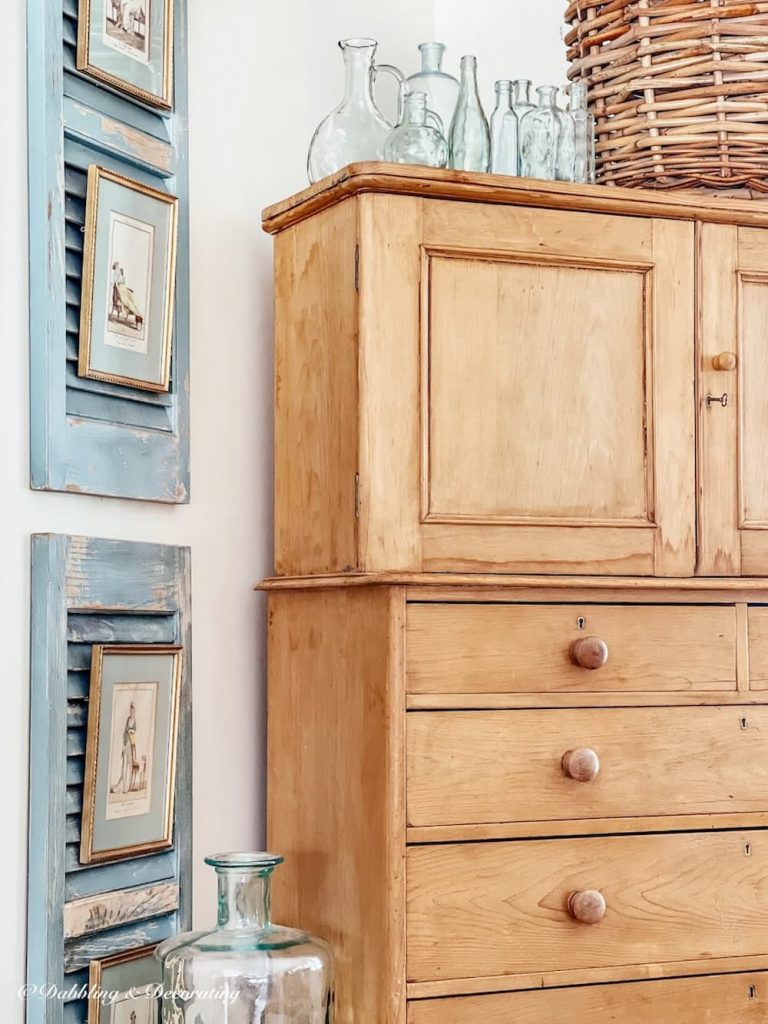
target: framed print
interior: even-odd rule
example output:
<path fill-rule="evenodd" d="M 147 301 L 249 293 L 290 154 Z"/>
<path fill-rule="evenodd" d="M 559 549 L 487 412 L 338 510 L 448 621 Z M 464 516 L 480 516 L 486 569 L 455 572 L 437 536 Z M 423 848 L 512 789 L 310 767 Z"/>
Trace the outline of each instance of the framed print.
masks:
<path fill-rule="evenodd" d="M 173 0 L 79 0 L 77 69 L 101 82 L 159 109 L 171 111 L 173 99 Z"/>
<path fill-rule="evenodd" d="M 182 648 L 175 646 L 145 645 L 93 646 L 90 680 L 80 859 L 85 864 L 125 858 L 168 848 L 172 843 L 173 808 Z"/>
<path fill-rule="evenodd" d="M 178 199 L 92 164 L 88 169 L 78 370 L 78 375 L 156 392 L 169 391 L 174 302 Z"/>
<path fill-rule="evenodd" d="M 87 1024 L 159 1024 L 161 968 L 154 958 L 156 944 L 132 950 L 124 951 L 103 959 L 91 961 L 89 969 L 89 996 Z"/>

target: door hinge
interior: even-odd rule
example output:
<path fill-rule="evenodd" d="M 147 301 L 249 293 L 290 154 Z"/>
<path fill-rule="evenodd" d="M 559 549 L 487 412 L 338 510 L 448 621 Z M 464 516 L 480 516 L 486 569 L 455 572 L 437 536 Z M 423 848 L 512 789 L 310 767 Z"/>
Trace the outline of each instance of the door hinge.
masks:
<path fill-rule="evenodd" d="M 355 265 L 354 274 L 355 290 L 359 292 L 360 276 L 360 248 L 358 243 L 355 248 Z"/>
<path fill-rule="evenodd" d="M 360 477 L 359 473 L 355 473 L 354 496 L 354 515 L 356 520 L 360 518 Z"/>

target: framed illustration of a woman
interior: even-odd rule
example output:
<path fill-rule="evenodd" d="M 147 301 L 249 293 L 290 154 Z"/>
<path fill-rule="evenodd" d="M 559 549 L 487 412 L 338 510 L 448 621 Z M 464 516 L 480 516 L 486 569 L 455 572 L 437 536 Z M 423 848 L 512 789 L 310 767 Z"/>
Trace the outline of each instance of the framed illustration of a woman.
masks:
<path fill-rule="evenodd" d="M 176 646 L 144 645 L 94 645 L 92 654 L 80 858 L 83 864 L 117 859 L 168 848 L 172 842 L 173 805 L 182 650 Z"/>

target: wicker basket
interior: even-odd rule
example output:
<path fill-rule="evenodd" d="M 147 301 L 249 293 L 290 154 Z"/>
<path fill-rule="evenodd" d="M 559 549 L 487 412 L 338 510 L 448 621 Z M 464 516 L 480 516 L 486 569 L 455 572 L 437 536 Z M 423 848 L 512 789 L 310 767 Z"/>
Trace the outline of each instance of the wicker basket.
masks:
<path fill-rule="evenodd" d="M 566 36 L 571 79 L 583 78 L 589 82 L 590 106 L 596 116 L 598 181 L 608 184 L 673 188 L 746 186 L 768 193 L 768 2 L 739 3 L 732 0 L 571 0 L 565 18 L 572 27 Z"/>

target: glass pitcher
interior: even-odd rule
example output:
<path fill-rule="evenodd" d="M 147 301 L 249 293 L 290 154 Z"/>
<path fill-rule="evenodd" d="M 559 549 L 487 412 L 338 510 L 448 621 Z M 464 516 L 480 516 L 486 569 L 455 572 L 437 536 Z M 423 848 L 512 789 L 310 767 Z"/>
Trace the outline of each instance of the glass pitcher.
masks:
<path fill-rule="evenodd" d="M 218 920 L 214 929 L 177 935 L 162 942 L 155 953 L 162 966 L 162 1022 L 168 1024 L 269 1024 L 282 1020 L 294 1024 L 330 1024 L 333 1011 L 332 957 L 328 944 L 301 931 L 271 924 L 270 884 L 272 871 L 282 862 L 282 857 L 266 853 L 220 854 L 205 859 L 218 873 Z"/>
<path fill-rule="evenodd" d="M 311 140 L 308 156 L 308 178 L 313 183 L 352 162 L 382 159 L 385 143 L 394 126 L 388 122 L 376 104 L 373 94 L 373 83 L 378 72 L 390 73 L 397 79 L 401 92 L 405 82 L 405 75 L 392 65 L 374 64 L 374 58 L 378 44 L 374 39 L 354 38 L 339 41 L 345 67 L 345 92 L 341 104 L 320 123 Z"/>
<path fill-rule="evenodd" d="M 432 124 L 429 119 L 435 117 L 434 112 L 428 110 L 426 93 L 418 92 L 408 92 L 404 98 L 403 113 L 400 124 L 393 129 L 385 145 L 384 156 L 387 161 L 405 164 L 414 164 L 442 168 L 446 166 L 448 157 L 448 147 L 446 139 L 437 127 L 437 118 Z"/>

